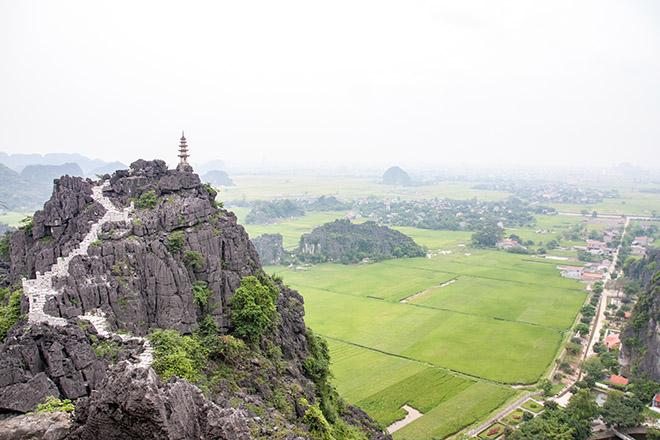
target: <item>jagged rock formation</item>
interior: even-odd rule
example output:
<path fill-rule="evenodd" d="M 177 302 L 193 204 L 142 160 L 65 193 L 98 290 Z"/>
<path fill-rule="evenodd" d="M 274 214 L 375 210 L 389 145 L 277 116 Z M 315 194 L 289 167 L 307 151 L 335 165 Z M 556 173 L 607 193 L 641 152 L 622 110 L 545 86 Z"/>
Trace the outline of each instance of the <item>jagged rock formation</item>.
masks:
<path fill-rule="evenodd" d="M 215 186 L 234 186 L 234 182 L 225 171 L 221 170 L 211 170 L 202 175 L 202 180 L 211 184 Z"/>
<path fill-rule="evenodd" d="M 63 412 L 57 412 L 53 413 L 32 413 L 23 415 L 0 421 L 0 440 L 63 440 L 67 438 L 71 424 L 70 415 Z"/>
<path fill-rule="evenodd" d="M 397 166 L 394 166 L 385 171 L 382 178 L 382 183 L 388 185 L 394 185 L 409 186 L 412 182 L 410 176 L 401 168 Z"/>
<path fill-rule="evenodd" d="M 622 342 L 622 354 L 626 362 L 628 371 L 635 375 L 647 376 L 656 381 L 660 381 L 660 250 L 650 249 L 646 258 L 631 263 L 626 269 L 626 276 L 638 280 L 643 287 L 630 319 L 623 333 Z"/>
<path fill-rule="evenodd" d="M 276 434 L 283 439 L 312 438 L 306 415 L 309 407 L 321 401 L 333 424 L 348 424 L 373 439 L 387 438 L 364 413 L 352 407 L 335 403 L 337 398 L 327 382 L 309 374 L 306 362 L 315 356 L 305 324 L 302 296 L 264 275 L 257 252 L 233 214 L 215 206 L 215 192 L 188 170 L 169 170 L 163 161 L 138 161 L 99 182 L 68 176 L 56 180 L 52 198 L 36 213 L 31 224 L 11 234 L 8 283 L 24 288 L 23 310 L 29 319 L 18 322 L 0 346 L 0 412 L 25 413 L 49 395 L 74 400 L 77 409 L 67 439 L 189 439 L 228 439 L 269 438 Z M 231 299 L 245 276 L 255 276 L 277 289 L 275 326 L 258 343 L 231 355 L 225 353 L 204 365 L 204 394 L 197 385 L 178 378 L 164 383 L 151 368 L 154 355 L 144 336 L 154 329 L 172 329 L 188 335 L 212 324 L 222 336 L 233 332 Z M 197 301 L 192 289 L 201 283 L 209 293 L 203 305 Z"/>
<path fill-rule="evenodd" d="M 321 262 L 336 261 L 344 263 L 355 263 L 366 258 L 375 261 L 392 258 L 413 257 L 425 256 L 426 252 L 409 237 L 400 232 L 385 226 L 380 226 L 371 221 L 355 225 L 348 220 L 342 219 L 315 228 L 312 232 L 302 235 L 298 250 L 298 256 L 304 260 L 315 262 Z"/>
<path fill-rule="evenodd" d="M 282 260 L 285 255 L 283 245 L 283 238 L 281 234 L 264 234 L 252 239 L 251 240 L 258 253 L 262 264 L 269 265 L 278 265 L 282 263 Z"/>

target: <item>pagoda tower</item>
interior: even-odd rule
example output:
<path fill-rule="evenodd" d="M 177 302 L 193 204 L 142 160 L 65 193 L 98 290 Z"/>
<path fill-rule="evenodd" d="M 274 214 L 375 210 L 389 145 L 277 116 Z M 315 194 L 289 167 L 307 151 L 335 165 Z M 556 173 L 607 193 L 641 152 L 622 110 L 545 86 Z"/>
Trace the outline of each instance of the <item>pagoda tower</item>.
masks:
<path fill-rule="evenodd" d="M 189 158 L 187 141 L 185 137 L 183 130 L 182 135 L 180 139 L 179 152 L 178 156 L 180 160 L 177 169 L 179 171 L 192 172 L 192 168 L 188 162 L 188 156 Z"/>

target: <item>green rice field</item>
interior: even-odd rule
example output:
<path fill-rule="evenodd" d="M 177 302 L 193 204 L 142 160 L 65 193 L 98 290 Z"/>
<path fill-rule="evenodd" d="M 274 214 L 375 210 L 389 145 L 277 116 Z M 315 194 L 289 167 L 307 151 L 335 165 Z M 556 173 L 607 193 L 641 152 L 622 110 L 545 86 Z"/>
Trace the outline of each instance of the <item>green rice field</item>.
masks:
<path fill-rule="evenodd" d="M 520 255 L 490 250 L 477 250 L 465 245 L 470 237 L 460 232 L 416 230 L 407 227 L 405 231 L 426 247 L 446 250 L 429 258 L 398 259 L 359 265 L 323 264 L 305 268 L 266 267 L 267 272 L 275 272 L 305 297 L 306 323 L 329 341 L 335 385 L 346 399 L 360 406 L 384 426 L 404 417 L 403 404 L 411 405 L 425 415 L 395 433 L 395 439 L 444 438 L 485 417 L 517 393 L 514 384 L 533 384 L 543 375 L 559 350 L 565 331 L 569 329 L 586 297 L 582 284 L 560 277 L 554 261 L 528 255 Z"/>

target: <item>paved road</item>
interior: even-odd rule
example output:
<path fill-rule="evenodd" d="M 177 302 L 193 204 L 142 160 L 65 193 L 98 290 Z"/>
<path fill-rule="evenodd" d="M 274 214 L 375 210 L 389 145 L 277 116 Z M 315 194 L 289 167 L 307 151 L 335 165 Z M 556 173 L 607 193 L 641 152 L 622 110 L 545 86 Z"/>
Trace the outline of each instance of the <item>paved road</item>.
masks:
<path fill-rule="evenodd" d="M 475 436 L 482 431 L 492 424 L 498 421 L 512 411 L 519 407 L 523 403 L 530 398 L 542 394 L 539 392 L 534 393 L 527 393 L 522 397 L 516 400 L 516 401 L 500 411 L 494 416 L 487 421 L 483 423 L 477 427 L 471 430 L 467 433 L 469 437 Z"/>

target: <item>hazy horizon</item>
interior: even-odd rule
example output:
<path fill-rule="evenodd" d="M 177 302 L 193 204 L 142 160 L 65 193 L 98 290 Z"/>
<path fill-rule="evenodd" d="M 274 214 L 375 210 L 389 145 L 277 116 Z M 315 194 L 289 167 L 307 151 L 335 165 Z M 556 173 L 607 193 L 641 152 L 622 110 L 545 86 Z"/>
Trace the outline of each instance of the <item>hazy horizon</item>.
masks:
<path fill-rule="evenodd" d="M 4 1 L 0 3 L 0 24 L 2 28 L 0 90 L 4 104 L 0 112 L 0 150 L 9 153 L 80 153 L 93 158 L 128 163 L 137 158 L 162 158 L 173 164 L 180 131 L 185 128 L 194 163 L 220 159 L 230 163 L 300 167 L 377 166 L 460 166 L 608 166 L 624 162 L 655 168 L 659 167 L 658 140 L 660 133 L 660 6 L 652 1 L 524 2 L 334 2 L 330 5 L 307 2 L 172 3 L 166 2 Z"/>

